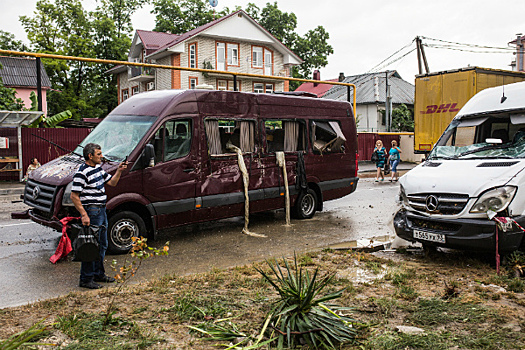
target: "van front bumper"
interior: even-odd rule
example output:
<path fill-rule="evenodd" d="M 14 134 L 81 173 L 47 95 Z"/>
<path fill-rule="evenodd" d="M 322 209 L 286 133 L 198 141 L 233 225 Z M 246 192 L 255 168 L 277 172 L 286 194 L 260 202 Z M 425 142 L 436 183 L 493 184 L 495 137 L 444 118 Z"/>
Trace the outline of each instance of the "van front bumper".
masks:
<path fill-rule="evenodd" d="M 396 213 L 394 220 L 394 226 L 397 236 L 406 240 L 414 242 L 419 242 L 426 245 L 444 247 L 463 250 L 486 251 L 495 251 L 496 245 L 496 223 L 487 219 L 454 219 L 432 218 L 402 209 Z M 512 231 L 504 232 L 498 229 L 498 235 L 499 251 L 504 252 L 509 252 L 517 250 L 522 243 L 524 232 L 514 225 Z M 437 234 L 444 235 L 445 239 L 445 243 L 441 243 L 414 238 L 414 230 Z M 521 226 L 525 226 L 525 216 L 521 216 L 512 218 Z"/>
<path fill-rule="evenodd" d="M 62 229 L 62 224 L 60 221 L 53 219 L 48 219 L 38 215 L 31 209 L 29 209 L 28 214 L 30 219 L 35 222 L 40 224 L 54 229 L 60 232 Z"/>

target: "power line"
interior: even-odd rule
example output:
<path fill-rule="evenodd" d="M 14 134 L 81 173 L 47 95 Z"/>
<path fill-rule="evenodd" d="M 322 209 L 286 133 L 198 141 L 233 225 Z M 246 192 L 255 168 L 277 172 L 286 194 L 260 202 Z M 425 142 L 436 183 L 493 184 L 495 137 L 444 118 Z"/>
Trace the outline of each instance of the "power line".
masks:
<path fill-rule="evenodd" d="M 413 39 L 410 43 L 404 46 L 382 61 L 378 64 L 369 70 L 367 73 L 369 73 L 373 71 L 379 66 L 380 66 L 385 62 L 400 52 L 406 48 L 410 46 L 414 43 L 415 39 Z"/>
<path fill-rule="evenodd" d="M 389 62 L 378 68 L 377 68 L 376 72 L 381 70 L 398 61 L 404 58 L 408 55 L 416 50 L 416 48 L 414 48 L 409 51 L 401 56 Z M 371 72 L 372 72 L 372 70 L 368 71 Z"/>
<path fill-rule="evenodd" d="M 459 51 L 465 52 L 478 53 L 486 53 L 505 54 L 509 54 L 509 51 L 488 51 L 470 50 L 448 45 L 429 44 L 425 44 L 423 45 L 430 48 L 445 49 Z M 513 51 L 515 50 L 510 50 Z"/>
<path fill-rule="evenodd" d="M 508 51 L 514 51 L 514 49 L 509 47 L 497 47 L 481 45 L 463 43 L 448 41 L 440 39 L 435 39 L 422 36 L 420 37 L 423 39 L 441 42 L 455 45 L 460 46 L 472 47 L 488 49 L 494 49 Z"/>

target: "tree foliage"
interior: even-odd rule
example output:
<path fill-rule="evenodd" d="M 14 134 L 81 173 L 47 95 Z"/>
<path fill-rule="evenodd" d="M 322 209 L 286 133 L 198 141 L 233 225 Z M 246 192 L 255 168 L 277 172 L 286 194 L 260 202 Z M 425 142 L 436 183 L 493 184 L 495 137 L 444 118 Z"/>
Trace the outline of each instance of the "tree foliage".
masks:
<path fill-rule="evenodd" d="M 208 23 L 229 13 L 228 7 L 216 14 L 208 2 L 203 0 L 153 0 L 153 8 L 152 12 L 156 17 L 156 24 L 154 31 L 164 32 L 176 34 L 181 34 Z"/>
<path fill-rule="evenodd" d="M 65 55 L 107 59 L 126 60 L 131 41 L 131 15 L 143 4 L 145 0 L 97 0 L 99 4 L 95 11 L 89 12 L 84 9 L 81 0 L 38 0 L 33 16 L 21 16 L 20 20 L 25 29 L 33 51 Z M 50 78 L 53 90 L 48 94 L 48 106 L 49 114 L 55 114 L 67 109 L 71 110 L 75 119 L 104 116 L 117 105 L 116 77 L 105 73 L 111 66 L 74 61 L 43 59 L 43 63 Z"/>
<path fill-rule="evenodd" d="M 24 104 L 22 99 L 16 97 L 16 90 L 12 88 L 5 87 L 3 83 L 1 76 L 0 79 L 0 110 L 16 111 L 20 111 L 24 109 Z M 2 65 L 0 63 L 0 69 L 2 69 Z"/>
<path fill-rule="evenodd" d="M 24 45 L 22 41 L 16 39 L 14 35 L 12 33 L 1 30 L 0 31 L 0 49 L 4 50 L 21 51 L 27 51 L 27 47 Z"/>
<path fill-rule="evenodd" d="M 392 109 L 392 129 L 399 131 L 414 132 L 414 120 L 412 112 L 408 108 L 405 104 L 402 104 L 396 108 Z"/>
<path fill-rule="evenodd" d="M 299 78 L 310 78 L 313 70 L 326 66 L 328 63 L 327 56 L 333 53 L 333 47 L 328 44 L 329 34 L 321 25 L 309 31 L 302 37 L 296 32 L 297 26 L 297 17 L 293 12 L 289 13 L 281 11 L 278 7 L 277 2 L 269 3 L 262 9 L 252 3 L 247 4 L 245 11 L 270 33 L 304 61 L 301 65 L 292 69 L 292 76 Z M 154 8 L 153 12 L 156 16 L 156 26 L 154 30 L 179 34 L 183 33 L 210 22 L 214 19 L 212 7 L 204 0 L 153 0 Z M 226 15 L 231 12 L 226 8 L 222 11 L 217 13 L 216 18 Z M 297 82 L 290 82 L 290 89 L 293 90 L 301 84 Z M 237 6 L 236 10 L 241 9 Z"/>

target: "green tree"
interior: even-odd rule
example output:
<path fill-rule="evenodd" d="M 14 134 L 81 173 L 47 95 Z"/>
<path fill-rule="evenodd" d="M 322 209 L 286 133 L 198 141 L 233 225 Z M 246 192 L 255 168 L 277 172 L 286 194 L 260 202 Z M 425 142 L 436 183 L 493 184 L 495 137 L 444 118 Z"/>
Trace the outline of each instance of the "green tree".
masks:
<path fill-rule="evenodd" d="M 27 47 L 24 45 L 22 41 L 18 40 L 16 40 L 14 35 L 11 33 L 1 30 L 0 31 L 0 49 L 4 50 L 23 51 L 27 51 Z"/>
<path fill-rule="evenodd" d="M 310 30 L 303 36 L 296 33 L 297 23 L 297 16 L 293 13 L 287 13 L 280 10 L 276 2 L 267 4 L 262 10 L 253 3 L 247 5 L 245 11 L 269 32 L 301 58 L 304 62 L 299 66 L 292 69 L 292 76 L 298 78 L 310 78 L 313 70 L 326 66 L 328 62 L 327 57 L 333 53 L 333 48 L 328 43 L 329 35 L 322 25 Z M 156 26 L 154 30 L 179 34 L 186 32 L 213 20 L 213 10 L 205 0 L 153 0 L 154 8 L 153 12 L 156 16 Z M 216 19 L 228 14 L 230 9 L 226 8 L 222 11 L 217 13 Z M 298 82 L 290 82 L 290 89 L 294 90 L 301 84 Z M 241 7 L 236 7 L 237 11 Z"/>
<path fill-rule="evenodd" d="M 12 88 L 5 87 L 3 83 L 1 76 L 0 79 L 0 110 L 16 111 L 20 111 L 24 109 L 24 104 L 22 99 L 16 97 L 16 90 Z M 0 69 L 2 69 L 2 65 L 0 63 Z"/>
<path fill-rule="evenodd" d="M 84 9 L 80 0 L 38 0 L 33 16 L 21 16 L 20 20 L 26 31 L 29 40 L 34 51 L 72 56 L 76 56 L 107 59 L 126 60 L 131 41 L 131 16 L 146 0 L 98 0 L 99 5 L 95 11 L 89 12 Z M 105 115 L 117 105 L 116 77 L 105 73 L 111 66 L 72 61 L 46 59 L 42 61 L 51 80 L 53 90 L 48 95 L 48 110 L 51 115 L 67 110 L 72 111 L 75 120 L 85 117 L 100 117 Z"/>
<path fill-rule="evenodd" d="M 399 131 L 414 132 L 414 119 L 412 113 L 405 104 L 401 104 L 401 105 L 397 107 L 392 110 L 392 129 Z"/>
<path fill-rule="evenodd" d="M 208 2 L 203 0 L 153 0 L 153 8 L 152 12 L 156 17 L 156 24 L 154 31 L 164 32 L 176 34 L 181 34 L 208 23 L 229 13 L 229 9 L 227 8 L 215 14 L 214 10 Z"/>

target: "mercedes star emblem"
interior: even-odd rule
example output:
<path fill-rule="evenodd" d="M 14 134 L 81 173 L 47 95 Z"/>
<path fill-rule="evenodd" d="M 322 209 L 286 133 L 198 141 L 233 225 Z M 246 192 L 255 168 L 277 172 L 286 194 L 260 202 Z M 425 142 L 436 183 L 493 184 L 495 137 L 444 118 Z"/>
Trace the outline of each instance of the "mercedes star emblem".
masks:
<path fill-rule="evenodd" d="M 439 202 L 437 197 L 433 195 L 429 195 L 426 199 L 426 206 L 427 210 L 432 212 L 437 210 L 439 203 Z"/>
<path fill-rule="evenodd" d="M 40 190 L 39 186 L 37 186 L 33 189 L 32 196 L 33 194 L 33 199 L 36 200 L 40 194 Z"/>

